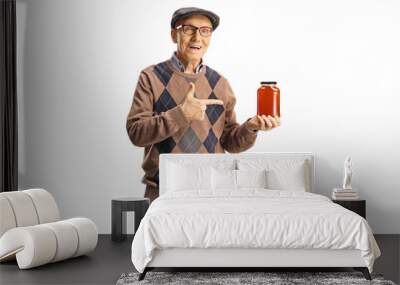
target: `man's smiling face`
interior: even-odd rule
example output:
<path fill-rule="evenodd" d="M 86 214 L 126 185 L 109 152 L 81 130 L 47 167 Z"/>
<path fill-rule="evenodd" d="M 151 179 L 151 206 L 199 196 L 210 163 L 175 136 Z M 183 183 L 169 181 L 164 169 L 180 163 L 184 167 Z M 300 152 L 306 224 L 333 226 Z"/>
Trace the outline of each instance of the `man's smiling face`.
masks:
<path fill-rule="evenodd" d="M 207 51 L 211 38 L 211 34 L 208 36 L 204 36 L 200 35 L 200 31 L 197 29 L 193 35 L 189 35 L 183 32 L 183 28 L 182 27 L 178 29 L 172 29 L 171 34 L 173 42 L 177 44 L 177 49 L 178 55 L 182 58 L 187 62 L 199 62 Z M 181 26 L 186 25 L 192 26 L 198 28 L 202 27 L 206 27 L 212 30 L 212 24 L 208 17 L 201 15 L 194 15 L 183 19 L 177 23 L 177 27 Z"/>

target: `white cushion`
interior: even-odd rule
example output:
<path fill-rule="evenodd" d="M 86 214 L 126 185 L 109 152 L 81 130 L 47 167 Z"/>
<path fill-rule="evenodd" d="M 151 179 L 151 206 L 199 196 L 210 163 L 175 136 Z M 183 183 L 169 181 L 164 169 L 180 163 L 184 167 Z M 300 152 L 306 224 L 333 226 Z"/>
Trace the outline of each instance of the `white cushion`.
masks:
<path fill-rule="evenodd" d="M 306 191 L 310 191 L 311 187 L 309 178 L 310 177 L 310 168 L 308 160 L 286 159 L 281 159 L 277 160 L 273 159 L 269 160 L 253 159 L 238 159 L 238 168 L 241 170 L 255 170 L 266 169 L 267 187 L 268 189 L 279 190 Z"/>
<path fill-rule="evenodd" d="M 167 186 L 167 191 L 181 191 L 197 189 L 211 189 L 211 167 L 207 166 L 201 166 L 188 164 L 174 163 L 170 163 L 168 166 L 168 174 L 169 174 Z"/>
<path fill-rule="evenodd" d="M 38 216 L 34 205 L 32 200 L 29 195 L 20 191 L 14 191 L 10 192 L 4 192 L 0 194 L 7 199 L 11 206 L 13 210 L 15 220 L 18 227 L 23 226 L 28 226 L 35 225 L 39 223 Z"/>
<path fill-rule="evenodd" d="M 43 226 L 50 228 L 54 234 L 59 245 L 57 248 L 56 253 L 51 262 L 54 262 L 66 259 L 74 256 L 78 248 L 79 237 L 77 232 L 72 224 L 65 221 L 60 221 L 58 222 L 43 224 Z"/>
<path fill-rule="evenodd" d="M 236 170 L 228 169 L 218 169 L 213 167 L 212 170 L 212 187 L 214 191 L 225 190 L 237 190 Z"/>
<path fill-rule="evenodd" d="M 39 224 L 54 222 L 60 220 L 60 214 L 55 200 L 51 194 L 47 191 L 43 189 L 37 188 L 33 189 L 23 190 L 22 193 L 28 194 L 34 203 L 35 209 L 39 220 Z"/>
<path fill-rule="evenodd" d="M 14 228 L 6 232 L 0 239 L 0 260 L 3 260 L 6 256 L 8 261 L 12 257 L 17 259 L 17 262 L 20 269 L 26 269 L 42 265 L 51 262 L 57 250 L 57 240 L 52 230 L 42 225 L 37 225 L 33 226 L 21 227 Z"/>
<path fill-rule="evenodd" d="M 239 189 L 242 188 L 267 188 L 267 178 L 266 173 L 268 172 L 264 169 L 260 170 L 244 170 L 238 169 L 240 170 L 236 170 L 237 176 L 237 186 Z"/>
<path fill-rule="evenodd" d="M 234 157 L 229 155 L 221 154 L 212 154 L 214 155 L 206 154 L 160 154 L 159 163 L 159 167 L 160 171 L 159 173 L 160 195 L 170 191 L 177 191 L 174 189 L 176 185 L 175 181 L 182 178 L 174 174 L 173 167 L 170 166 L 173 164 L 177 164 L 187 168 L 201 167 L 214 167 L 218 169 L 236 169 L 236 162 Z M 193 188 L 192 183 L 189 183 L 189 185 L 180 185 L 183 187 L 177 187 L 183 189 Z M 204 192 L 206 191 L 196 188 L 199 192 Z M 211 180 L 206 182 L 211 184 Z M 211 177 L 211 168 L 209 174 Z M 212 191 L 210 188 L 208 191 Z"/>
<path fill-rule="evenodd" d="M 74 257 L 82 255 L 87 253 L 95 249 L 97 244 L 98 238 L 98 231 L 96 225 L 90 219 L 84 218 L 73 218 L 65 220 L 65 222 L 72 224 L 77 232 L 79 237 L 78 247 L 74 255 Z"/>
<path fill-rule="evenodd" d="M 6 197 L 0 194 L 0 237 L 7 231 L 17 226 L 13 210 L 9 201 Z"/>
<path fill-rule="evenodd" d="M 286 169 L 276 170 L 278 169 L 271 170 L 267 172 L 267 176 L 268 184 L 267 188 L 274 190 L 282 190 L 305 191 L 309 191 L 308 186 L 304 172 L 304 168 L 301 164 L 298 167 Z"/>
<path fill-rule="evenodd" d="M 266 170 L 238 170 L 222 169 L 218 169 L 212 168 L 212 180 L 213 190 L 218 192 L 225 191 L 234 191 L 239 190 L 242 188 L 267 188 L 267 183 Z"/>
<path fill-rule="evenodd" d="M 48 191 L 38 188 L 36 189 L 31 189 L 22 191 L 0 192 L 0 201 L 2 216 L 4 219 L 0 224 L 0 236 L 5 233 L 5 231 L 13 227 L 28 226 L 45 223 L 58 221 L 60 218 L 59 210 L 53 196 Z"/>

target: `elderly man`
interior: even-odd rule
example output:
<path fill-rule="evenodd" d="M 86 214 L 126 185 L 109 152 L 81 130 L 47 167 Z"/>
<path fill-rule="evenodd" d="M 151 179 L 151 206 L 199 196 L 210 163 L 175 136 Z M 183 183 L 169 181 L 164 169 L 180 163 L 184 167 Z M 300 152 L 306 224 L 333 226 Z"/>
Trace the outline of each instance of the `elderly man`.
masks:
<path fill-rule="evenodd" d="M 218 72 L 203 63 L 203 57 L 207 50 L 213 33 L 219 25 L 219 17 L 213 12 L 197 8 L 191 7 L 178 9 L 173 15 L 171 22 L 171 37 L 177 48 L 170 59 L 146 68 L 141 72 L 134 95 L 126 126 L 129 137 L 133 144 L 140 147 L 144 147 L 144 158 L 142 166 L 145 173 L 142 182 L 146 184 L 145 195 L 151 201 L 158 197 L 159 172 L 158 174 L 159 154 L 164 153 L 223 153 L 227 151 L 231 153 L 241 152 L 250 148 L 255 142 L 258 130 L 267 131 L 280 126 L 280 117 L 254 116 L 241 125 L 237 123 L 234 109 L 236 100 L 233 92 L 227 80 Z"/>

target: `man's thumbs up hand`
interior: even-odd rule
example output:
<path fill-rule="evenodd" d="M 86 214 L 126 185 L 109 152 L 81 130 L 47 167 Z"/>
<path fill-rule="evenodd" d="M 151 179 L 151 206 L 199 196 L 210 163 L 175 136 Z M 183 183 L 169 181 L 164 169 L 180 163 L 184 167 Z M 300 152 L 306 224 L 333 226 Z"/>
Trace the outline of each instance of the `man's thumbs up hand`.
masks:
<path fill-rule="evenodd" d="M 185 100 L 182 105 L 182 109 L 184 114 L 187 118 L 189 120 L 203 120 L 205 115 L 205 112 L 207 105 L 217 104 L 219 105 L 223 105 L 223 101 L 222 100 L 212 99 L 198 99 L 194 97 L 195 89 L 195 85 L 194 83 L 190 83 L 190 88 L 185 97 L 186 97 Z"/>

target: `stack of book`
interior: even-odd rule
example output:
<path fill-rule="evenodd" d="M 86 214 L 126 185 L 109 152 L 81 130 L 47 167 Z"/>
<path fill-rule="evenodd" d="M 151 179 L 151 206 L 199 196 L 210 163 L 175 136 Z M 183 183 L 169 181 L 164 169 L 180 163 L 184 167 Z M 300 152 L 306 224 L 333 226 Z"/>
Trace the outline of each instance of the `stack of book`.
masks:
<path fill-rule="evenodd" d="M 358 192 L 354 189 L 350 189 L 334 188 L 332 194 L 332 199 L 337 200 L 358 200 L 359 198 Z"/>

